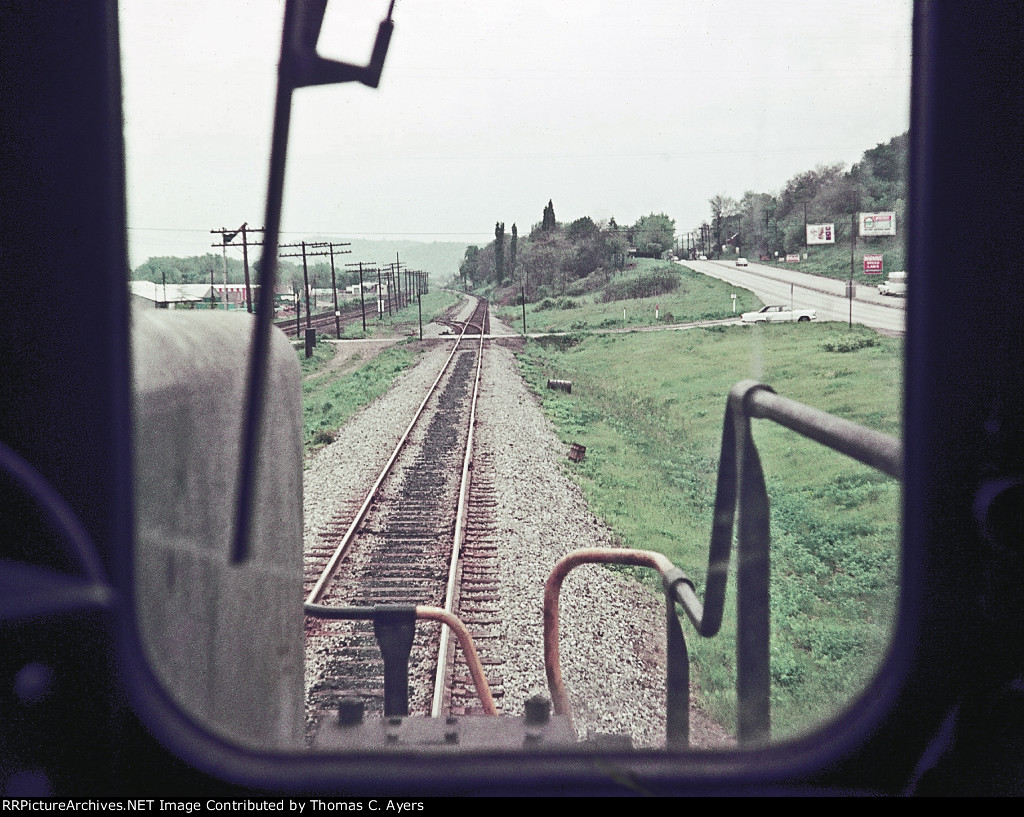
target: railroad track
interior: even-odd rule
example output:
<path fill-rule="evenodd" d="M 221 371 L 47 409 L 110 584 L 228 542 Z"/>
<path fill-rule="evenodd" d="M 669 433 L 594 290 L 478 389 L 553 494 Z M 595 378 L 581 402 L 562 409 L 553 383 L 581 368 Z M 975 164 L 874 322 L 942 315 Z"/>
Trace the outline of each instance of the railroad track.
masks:
<path fill-rule="evenodd" d="M 390 606 L 389 610 L 415 610 L 418 616 L 407 657 L 409 682 L 407 714 L 435 715 L 496 712 L 501 696 L 501 653 L 498 632 L 496 549 L 488 523 L 488 502 L 494 503 L 493 483 L 489 485 L 487 460 L 474 461 L 471 436 L 484 349 L 483 337 L 471 343 L 467 338 L 488 326 L 486 302 L 481 301 L 394 453 L 366 497 L 352 500 L 328 525 L 326 541 L 305 554 L 307 640 L 315 657 L 313 677 L 307 678 L 307 705 L 311 726 L 341 705 L 357 705 L 368 713 L 395 714 L 394 667 L 385 668 L 376 634 L 379 623 L 335 614 Z M 465 623 L 477 648 L 451 636 L 452 629 L 432 622 L 454 613 Z M 466 649 L 480 661 L 466 662 Z M 392 691 L 385 696 L 385 671 Z M 384 638 L 393 644 L 397 628 Z M 485 666 L 486 683 L 479 672 Z"/>
<path fill-rule="evenodd" d="M 314 328 L 320 332 L 334 335 L 336 328 L 334 312 L 330 310 L 309 316 L 308 327 L 305 313 L 297 320 L 293 318 L 275 321 L 275 326 L 290 337 L 299 337 L 306 328 Z M 349 323 L 362 320 L 362 312 L 360 307 L 341 309 L 339 319 L 342 329 Z M 367 308 L 367 321 L 371 317 L 371 310 Z M 375 310 L 372 314 L 376 318 Z"/>

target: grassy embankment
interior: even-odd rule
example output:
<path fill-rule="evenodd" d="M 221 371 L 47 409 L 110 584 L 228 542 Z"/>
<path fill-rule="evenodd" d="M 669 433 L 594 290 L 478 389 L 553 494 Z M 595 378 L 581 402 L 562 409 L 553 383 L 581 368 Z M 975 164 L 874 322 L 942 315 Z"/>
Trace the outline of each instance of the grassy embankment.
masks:
<path fill-rule="evenodd" d="M 418 336 L 419 324 L 418 306 L 416 300 L 399 311 L 392 306 L 392 314 L 388 314 L 386 301 L 383 315 L 378 317 L 376 301 L 372 295 L 365 299 L 366 331 L 363 331 L 361 318 L 342 328 L 341 339 L 379 338 L 401 336 Z M 457 298 L 450 291 L 434 288 L 431 292 L 422 296 L 422 309 L 424 325 L 443 313 L 446 308 L 456 302 Z M 357 299 L 348 301 L 341 305 L 343 311 L 360 305 Z M 334 339 L 334 329 L 332 325 L 322 337 Z"/>
<path fill-rule="evenodd" d="M 876 285 L 887 278 L 890 272 L 906 269 L 906 241 L 902 236 L 888 237 L 858 238 L 853 258 L 853 279 L 855 284 Z M 763 263 L 841 280 L 849 280 L 851 271 L 851 247 L 848 238 L 844 242 L 831 245 L 812 245 L 807 248 L 799 247 L 800 262 L 786 264 L 784 256 L 777 261 Z M 870 275 L 863 272 L 863 255 L 881 254 L 883 258 L 883 273 Z M 749 261 L 757 261 L 756 256 L 750 256 Z M 804 261 L 803 256 L 806 251 L 808 258 Z"/>
<path fill-rule="evenodd" d="M 527 305 L 527 332 L 564 331 L 635 328 L 670 324 L 678 322 L 729 318 L 734 315 L 730 293 L 737 292 L 736 314 L 758 308 L 763 304 L 748 291 L 733 287 L 675 264 L 647 259 L 637 259 L 635 267 L 606 279 L 576 282 L 574 292 L 590 287 L 591 291 L 548 298 Z M 522 331 L 522 305 L 510 305 L 498 308 L 498 314 L 515 329 Z M 667 273 L 678 281 L 675 289 L 655 295 L 643 295 L 645 289 L 657 288 L 660 279 Z"/>
<path fill-rule="evenodd" d="M 403 339 L 395 345 L 384 348 L 370 359 L 354 355 L 347 359 L 343 367 L 332 367 L 332 361 L 340 351 L 338 345 L 320 340 L 311 358 L 305 359 L 303 346 L 298 349 L 303 378 L 303 430 L 304 448 L 307 455 L 332 441 L 334 433 L 354 413 L 385 392 L 402 372 L 415 362 L 422 350 L 415 341 L 418 336 L 407 337 L 413 328 L 418 330 L 418 311 L 416 302 L 390 317 L 385 313 L 383 321 L 367 321 L 367 333 L 362 333 L 361 322 L 343 332 L 342 338 L 375 338 L 399 335 Z M 423 322 L 430 322 L 458 299 L 449 292 L 436 290 L 423 297 Z"/>
<path fill-rule="evenodd" d="M 901 434 L 902 341 L 881 337 L 870 330 L 828 323 L 762 327 L 717 327 L 681 331 L 564 337 L 530 342 L 520 358 L 525 377 L 539 394 L 562 439 L 587 446 L 585 462 L 565 467 L 582 486 L 592 510 L 605 520 L 626 546 L 662 551 L 694 579 L 702 596 L 726 395 L 735 382 L 752 377 L 774 387 L 779 393 L 893 435 Z M 773 733 L 777 738 L 807 730 L 834 714 L 869 680 L 888 643 L 897 593 L 901 488 L 896 482 L 771 423 L 758 421 L 753 428 L 770 491 L 772 528 L 772 687 Z M 695 677 L 701 686 L 701 705 L 728 727 L 735 727 L 735 584 L 731 582 L 722 632 L 714 639 L 701 639 L 686 625 Z M 548 377 L 573 381 L 572 395 L 542 389 Z M 685 309 L 677 308 L 676 319 L 688 318 Z"/>

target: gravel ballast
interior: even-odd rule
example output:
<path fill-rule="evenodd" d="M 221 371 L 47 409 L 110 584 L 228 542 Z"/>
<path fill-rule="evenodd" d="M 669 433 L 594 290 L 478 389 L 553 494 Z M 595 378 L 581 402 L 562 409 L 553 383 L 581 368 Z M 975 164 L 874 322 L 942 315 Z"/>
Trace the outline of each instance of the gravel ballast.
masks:
<path fill-rule="evenodd" d="M 559 558 L 580 547 L 613 547 L 613 534 L 589 512 L 579 487 L 567 476 L 567 446 L 560 441 L 520 375 L 511 351 L 494 343 L 486 353 L 476 435 L 476 450 L 492 461 L 498 501 L 493 513 L 501 550 L 500 593 L 503 611 L 504 691 L 502 715 L 522 715 L 524 701 L 537 692 L 547 693 L 543 654 L 543 592 L 545 580 Z M 630 734 L 635 747 L 661 747 L 665 741 L 665 666 L 664 599 L 631 579 L 601 567 L 587 565 L 573 571 L 563 585 L 560 607 L 562 674 L 571 702 L 579 737 L 594 733 Z M 327 521 L 356 493 L 369 488 L 447 357 L 448 343 L 426 351 L 421 362 L 400 377 L 388 393 L 357 414 L 339 431 L 335 442 L 318 452 L 304 474 L 305 536 L 307 546 L 321 536 Z M 691 745 L 701 747 L 733 745 L 724 730 L 691 707 Z M 515 333 L 492 317 L 492 333 Z M 316 671 L 315 660 L 307 655 L 307 683 Z"/>

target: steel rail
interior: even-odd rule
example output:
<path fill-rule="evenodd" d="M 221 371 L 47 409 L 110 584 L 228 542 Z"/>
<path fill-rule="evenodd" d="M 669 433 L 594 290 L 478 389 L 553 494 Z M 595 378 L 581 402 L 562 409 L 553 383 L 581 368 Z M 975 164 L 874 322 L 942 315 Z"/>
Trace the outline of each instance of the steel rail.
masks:
<path fill-rule="evenodd" d="M 496 707 L 477 652 L 471 634 L 458 617 L 443 609 L 426 605 L 414 605 L 409 609 L 417 620 L 437 621 L 454 630 L 466 657 L 472 679 L 486 715 L 497 715 Z M 304 614 L 311 617 L 332 620 L 366 620 L 377 621 L 382 614 L 393 613 L 398 609 L 393 605 L 379 605 L 371 607 L 346 606 L 335 607 L 308 603 L 304 605 Z"/>
<path fill-rule="evenodd" d="M 474 432 L 483 358 L 483 349 L 484 337 L 482 330 L 482 318 L 475 379 L 470 410 L 469 423 L 460 484 L 458 507 L 452 543 L 448 580 L 445 595 L 445 611 L 453 613 L 459 558 L 465 534 L 465 521 L 468 510 L 469 474 L 472 461 Z M 443 704 L 449 645 L 449 627 L 442 626 L 431 712 L 431 717 L 439 717 Z M 477 317 L 475 311 L 471 321 Z M 486 314 L 487 306 L 482 310 Z"/>
<path fill-rule="evenodd" d="M 471 635 L 463 623 L 449 610 L 428 606 L 416 605 L 416 613 L 418 618 L 433 620 L 441 622 L 445 631 L 454 630 L 464 653 L 478 695 L 486 715 L 496 716 L 497 712 L 495 704 Z M 433 711 L 432 716 L 437 717 Z"/>
<path fill-rule="evenodd" d="M 416 412 L 386 464 L 364 500 L 357 514 L 306 599 L 307 604 L 317 603 L 338 564 L 347 552 L 357 530 L 368 512 L 382 485 L 392 468 L 415 426 L 458 350 L 465 336 L 464 332 L 459 337 L 443 367 Z"/>

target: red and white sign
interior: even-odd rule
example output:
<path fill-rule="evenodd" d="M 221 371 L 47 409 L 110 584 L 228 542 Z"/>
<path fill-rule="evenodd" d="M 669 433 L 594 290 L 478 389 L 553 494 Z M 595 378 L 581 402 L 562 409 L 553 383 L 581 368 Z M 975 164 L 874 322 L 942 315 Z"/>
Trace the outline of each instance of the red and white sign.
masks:
<path fill-rule="evenodd" d="M 786 263 L 798 263 L 800 259 L 799 254 L 787 254 L 785 259 Z"/>
<path fill-rule="evenodd" d="M 860 224 L 859 235 L 865 237 L 888 235 L 896 235 L 896 213 L 892 211 L 872 213 L 860 213 Z"/>
<path fill-rule="evenodd" d="M 865 274 L 881 274 L 883 271 L 883 254 L 865 254 L 863 257 L 863 270 Z"/>

